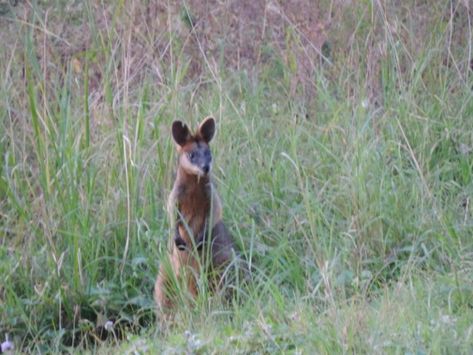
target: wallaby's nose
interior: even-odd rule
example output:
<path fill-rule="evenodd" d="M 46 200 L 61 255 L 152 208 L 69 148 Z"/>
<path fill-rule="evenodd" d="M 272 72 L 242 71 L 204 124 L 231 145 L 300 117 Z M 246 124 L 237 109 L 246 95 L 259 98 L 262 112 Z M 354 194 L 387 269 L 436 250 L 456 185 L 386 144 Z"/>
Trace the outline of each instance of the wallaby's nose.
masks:
<path fill-rule="evenodd" d="M 210 169 L 210 166 L 208 165 L 204 165 L 203 164 L 202 169 L 205 174 L 209 174 L 208 173 Z"/>

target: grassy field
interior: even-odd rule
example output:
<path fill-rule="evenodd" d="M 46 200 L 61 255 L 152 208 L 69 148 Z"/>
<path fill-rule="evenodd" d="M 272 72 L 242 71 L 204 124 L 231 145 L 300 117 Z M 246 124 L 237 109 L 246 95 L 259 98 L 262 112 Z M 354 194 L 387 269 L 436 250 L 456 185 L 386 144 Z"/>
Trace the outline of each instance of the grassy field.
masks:
<path fill-rule="evenodd" d="M 53 1 L 0 2 L 0 342 L 8 337 L 19 351 L 39 353 L 87 351 L 103 353 L 385 353 L 408 354 L 473 353 L 473 6 L 467 1 L 320 1 L 310 6 L 305 1 L 271 2 L 254 7 L 236 2 L 168 2 L 162 6 L 149 1 Z M 165 207 L 172 184 L 176 157 L 169 129 L 174 118 L 196 125 L 207 114 L 217 119 L 217 134 L 213 143 L 214 175 L 224 206 L 224 219 L 254 271 L 252 284 L 239 290 L 239 302 L 224 305 L 203 290 L 194 304 L 180 306 L 172 326 L 159 326 L 155 318 L 152 290 L 161 258 L 165 254 L 170 233 Z"/>

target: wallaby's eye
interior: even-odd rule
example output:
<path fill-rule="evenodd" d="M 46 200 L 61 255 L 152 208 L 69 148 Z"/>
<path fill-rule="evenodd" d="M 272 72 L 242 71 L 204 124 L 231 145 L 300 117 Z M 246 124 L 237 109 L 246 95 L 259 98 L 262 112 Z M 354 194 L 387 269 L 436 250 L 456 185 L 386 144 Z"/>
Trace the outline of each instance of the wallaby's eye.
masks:
<path fill-rule="evenodd" d="M 189 159 L 192 160 L 193 160 L 193 159 L 195 155 L 193 151 L 192 151 L 187 154 Z"/>

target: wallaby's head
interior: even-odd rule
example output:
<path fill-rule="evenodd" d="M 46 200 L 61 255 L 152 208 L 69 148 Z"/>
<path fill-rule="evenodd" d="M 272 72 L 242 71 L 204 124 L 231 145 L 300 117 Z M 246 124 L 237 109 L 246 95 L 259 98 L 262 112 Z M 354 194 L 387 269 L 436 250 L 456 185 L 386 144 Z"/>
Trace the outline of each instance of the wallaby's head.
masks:
<path fill-rule="evenodd" d="M 182 169 L 189 174 L 200 176 L 204 176 L 208 175 L 211 169 L 212 157 L 209 147 L 209 143 L 212 139 L 215 132 L 215 120 L 211 116 L 203 120 L 194 134 L 191 133 L 187 125 L 181 121 L 174 121 L 172 125 L 172 135 L 174 140 L 177 145 L 179 154 L 179 164 Z"/>

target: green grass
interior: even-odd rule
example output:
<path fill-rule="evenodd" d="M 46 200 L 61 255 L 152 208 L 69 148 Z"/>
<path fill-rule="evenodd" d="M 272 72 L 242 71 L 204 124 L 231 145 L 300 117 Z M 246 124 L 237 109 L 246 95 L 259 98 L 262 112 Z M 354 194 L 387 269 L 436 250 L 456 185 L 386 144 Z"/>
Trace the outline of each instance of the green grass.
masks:
<path fill-rule="evenodd" d="M 22 3 L 0 14 L 0 26 L 5 44 L 0 47 L 0 314 L 0 341 L 7 335 L 21 351 L 42 353 L 62 351 L 208 353 L 471 353 L 473 346 L 473 127 L 472 19 L 462 2 L 422 4 L 410 0 L 402 5 L 369 1 L 335 7 L 324 48 L 325 60 L 311 56 L 309 75 L 301 74 L 305 54 L 313 50 L 295 24 L 288 24 L 282 45 L 270 41 L 261 48 L 261 61 L 245 67 L 229 62 L 223 53 L 234 45 L 219 37 L 219 49 L 212 53 L 195 33 L 201 25 L 185 2 L 158 16 L 151 25 L 142 21 L 148 8 L 137 0 L 110 5 L 91 1 L 80 3 L 56 1 L 53 6 L 42 2 Z M 211 113 L 217 120 L 217 135 L 213 143 L 214 175 L 224 206 L 224 219 L 253 269 L 253 283 L 239 290 L 240 302 L 228 306 L 203 290 L 194 304 L 180 307 L 172 327 L 162 327 L 155 320 L 152 290 L 160 261 L 165 253 L 170 232 L 165 206 L 173 181 L 175 154 L 169 127 L 175 118 L 194 125 Z M 116 325 L 105 341 L 96 338 L 108 319 Z M 320 13 L 326 12 L 332 2 L 320 1 Z"/>

